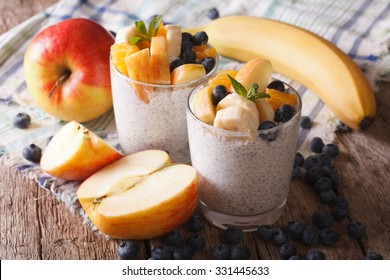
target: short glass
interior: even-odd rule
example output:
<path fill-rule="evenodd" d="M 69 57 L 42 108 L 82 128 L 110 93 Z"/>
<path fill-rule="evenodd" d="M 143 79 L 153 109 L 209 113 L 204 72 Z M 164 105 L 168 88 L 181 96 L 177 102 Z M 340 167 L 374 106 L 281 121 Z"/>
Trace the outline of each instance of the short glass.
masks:
<path fill-rule="evenodd" d="M 187 129 L 186 116 L 186 102 L 191 91 L 197 86 L 210 78 L 217 71 L 219 59 L 217 55 L 215 66 L 208 74 L 196 80 L 184 84 L 174 85 L 159 85 L 140 82 L 132 79 L 119 72 L 110 62 L 111 82 L 114 112 L 120 147 L 125 154 L 129 154 L 148 149 L 159 149 L 168 152 L 174 162 L 189 162 L 190 158 Z"/>
<path fill-rule="evenodd" d="M 187 108 L 187 122 L 192 166 L 198 171 L 200 198 L 200 206 L 206 218 L 214 225 L 223 228 L 230 226 L 239 226 L 245 231 L 252 231 L 262 224 L 271 224 L 280 218 L 288 195 L 297 147 L 301 109 L 301 99 L 295 90 L 285 83 L 286 92 L 297 95 L 296 114 L 287 122 L 265 131 L 247 132 L 240 132 L 224 130 L 202 122 L 194 115 L 192 106 L 195 93 L 208 84 L 203 84 L 193 90 L 188 99 Z"/>

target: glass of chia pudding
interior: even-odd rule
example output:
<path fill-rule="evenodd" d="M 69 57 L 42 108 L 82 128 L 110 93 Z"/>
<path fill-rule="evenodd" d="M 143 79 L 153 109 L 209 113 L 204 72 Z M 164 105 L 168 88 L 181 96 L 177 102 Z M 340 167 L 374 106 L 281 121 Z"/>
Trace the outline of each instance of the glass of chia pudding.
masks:
<path fill-rule="evenodd" d="M 207 44 L 208 38 L 206 32 L 199 32 L 193 35 L 181 31 L 180 27 L 176 25 L 165 25 L 158 15 L 148 25 L 140 21 L 117 32 L 115 44 L 111 48 L 111 81 L 115 119 L 120 146 L 125 154 L 129 154 L 148 149 L 160 149 L 168 152 L 174 162 L 189 162 L 190 158 L 188 140 L 186 117 L 186 101 L 191 91 L 197 86 L 213 75 L 218 67 L 218 56 L 214 48 Z"/>
<path fill-rule="evenodd" d="M 253 107 L 243 99 L 234 96 L 235 92 L 225 81 L 225 87 L 229 92 L 215 90 L 217 86 L 210 83 L 204 83 L 193 90 L 188 99 L 187 108 L 187 122 L 192 166 L 197 170 L 198 174 L 200 197 L 200 206 L 206 218 L 213 224 L 219 227 L 238 226 L 247 231 L 255 230 L 260 224 L 272 224 L 280 217 L 287 199 L 297 147 L 296 148 L 301 110 L 301 101 L 299 96 L 293 88 L 282 82 L 275 80 L 262 86 L 269 96 L 250 101 L 259 106 Z M 201 96 L 201 92 L 211 97 L 211 103 Z M 237 73 L 236 77 L 245 83 L 244 75 Z M 251 109 L 258 107 L 259 119 L 256 123 L 256 112 Z M 237 105 L 248 109 L 240 110 Z M 280 90 L 275 89 L 276 83 Z M 271 112 L 265 114 L 262 110 Z M 248 110 L 255 114 L 248 114 Z M 222 115 L 221 110 L 225 110 Z"/>

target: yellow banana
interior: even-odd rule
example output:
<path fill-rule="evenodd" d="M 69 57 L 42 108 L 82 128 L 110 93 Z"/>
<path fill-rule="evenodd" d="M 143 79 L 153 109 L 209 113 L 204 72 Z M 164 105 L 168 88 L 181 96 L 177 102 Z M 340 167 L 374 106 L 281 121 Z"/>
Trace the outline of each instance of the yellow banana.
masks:
<path fill-rule="evenodd" d="M 275 71 L 300 83 L 315 93 L 333 112 L 340 120 L 353 129 L 363 130 L 370 126 L 375 119 L 376 109 L 375 95 L 371 86 L 359 67 L 350 57 L 329 41 L 311 32 L 292 25 L 269 19 L 235 15 L 218 18 L 206 26 L 183 30 L 192 33 L 202 30 L 206 31 L 209 37 L 209 43 L 215 47 L 220 55 L 245 62 L 258 57 L 270 60 Z"/>

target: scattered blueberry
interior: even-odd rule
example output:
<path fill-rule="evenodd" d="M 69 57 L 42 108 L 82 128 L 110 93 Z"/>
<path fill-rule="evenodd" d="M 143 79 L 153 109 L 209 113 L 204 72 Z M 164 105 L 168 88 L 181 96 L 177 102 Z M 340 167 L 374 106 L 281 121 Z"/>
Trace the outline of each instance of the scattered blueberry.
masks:
<path fill-rule="evenodd" d="M 336 190 L 341 186 L 341 178 L 336 169 L 333 168 L 329 166 L 324 166 L 323 169 L 324 172 L 327 177 L 331 179 L 332 183 L 332 187 Z"/>
<path fill-rule="evenodd" d="M 32 162 L 39 163 L 41 158 L 42 152 L 41 148 L 34 144 L 30 144 L 23 149 L 22 154 L 24 158 Z"/>
<path fill-rule="evenodd" d="M 201 63 L 204 67 L 206 71 L 206 73 L 208 73 L 214 68 L 216 63 L 214 58 L 210 57 L 206 57 L 202 59 Z"/>
<path fill-rule="evenodd" d="M 207 33 L 203 31 L 199 31 L 192 37 L 192 41 L 195 46 L 203 44 L 207 44 L 209 39 Z"/>
<path fill-rule="evenodd" d="M 171 72 L 176 68 L 184 64 L 183 60 L 182 60 L 179 58 L 178 58 L 174 60 L 170 63 L 170 70 Z"/>
<path fill-rule="evenodd" d="M 188 224 L 189 230 L 193 232 L 197 232 L 203 229 L 204 227 L 204 222 L 200 215 L 194 215 L 193 216 L 192 215 L 188 221 Z"/>
<path fill-rule="evenodd" d="M 284 83 L 279 80 L 275 80 L 273 81 L 269 84 L 268 84 L 267 88 L 271 89 L 275 89 L 282 92 L 285 92 L 285 88 Z"/>
<path fill-rule="evenodd" d="M 311 140 L 310 145 L 311 152 L 312 151 L 316 153 L 320 153 L 322 151 L 324 144 L 323 140 L 319 137 L 315 137 Z"/>
<path fill-rule="evenodd" d="M 300 122 L 300 127 L 304 129 L 310 129 L 312 126 L 312 122 L 309 116 L 302 116 Z"/>
<path fill-rule="evenodd" d="M 185 245 L 181 246 L 176 246 L 173 250 L 173 251 L 172 255 L 174 260 L 189 260 L 193 258 L 194 253 L 191 247 L 187 246 L 188 245 Z"/>
<path fill-rule="evenodd" d="M 30 125 L 31 121 L 31 117 L 26 113 L 17 113 L 19 114 L 15 115 L 12 121 L 14 126 L 18 128 L 24 129 L 28 127 Z"/>
<path fill-rule="evenodd" d="M 294 255 L 290 257 L 289 260 L 303 260 L 304 258 L 298 255 Z"/>
<path fill-rule="evenodd" d="M 196 57 L 195 53 L 191 50 L 186 50 L 182 53 L 181 58 L 184 64 L 195 63 Z"/>
<path fill-rule="evenodd" d="M 336 220 L 338 221 L 344 219 L 347 215 L 347 209 L 344 209 L 337 206 L 336 206 L 332 208 L 331 213 L 331 214 L 335 221 Z"/>
<path fill-rule="evenodd" d="M 338 241 L 340 240 L 340 234 L 335 230 L 331 228 L 327 228 L 322 230 L 321 230 L 319 234 L 322 244 L 327 245 L 332 245 Z"/>
<path fill-rule="evenodd" d="M 327 204 L 328 205 L 332 205 L 334 200 L 336 199 L 336 195 L 334 191 L 331 189 L 327 189 L 320 192 L 319 196 L 321 203 Z"/>
<path fill-rule="evenodd" d="M 192 41 L 187 40 L 183 40 L 181 46 L 181 54 L 185 54 L 183 53 L 189 50 L 190 51 L 192 51 L 192 50 L 194 46 L 192 42 Z"/>
<path fill-rule="evenodd" d="M 181 233 L 177 230 L 174 230 L 165 235 L 165 239 L 168 245 L 177 246 L 181 244 L 182 244 L 183 240 Z"/>
<path fill-rule="evenodd" d="M 273 235 L 273 230 L 271 226 L 269 225 L 260 225 L 257 229 L 256 231 L 259 239 L 265 241 L 270 241 L 272 239 Z"/>
<path fill-rule="evenodd" d="M 273 235 L 273 241 L 276 246 L 280 246 L 288 242 L 290 238 L 290 236 L 288 231 L 289 230 L 284 228 L 280 228 L 276 230 L 275 231 Z"/>
<path fill-rule="evenodd" d="M 348 202 L 345 197 L 339 196 L 333 201 L 333 206 L 338 207 L 344 209 L 348 209 Z"/>
<path fill-rule="evenodd" d="M 278 131 L 276 130 L 267 132 L 266 130 L 276 127 L 276 124 L 272 121 L 265 121 L 260 124 L 258 129 L 262 131 L 260 134 L 260 138 L 266 141 L 270 142 L 274 141 L 277 137 L 278 135 Z"/>
<path fill-rule="evenodd" d="M 347 231 L 349 236 L 355 238 L 362 238 L 365 234 L 365 225 L 358 221 L 352 221 L 348 224 L 347 229 Z"/>
<path fill-rule="evenodd" d="M 231 250 L 231 259 L 234 260 L 244 260 L 249 259 L 250 255 L 250 251 L 248 247 L 244 245 L 238 244 L 239 245 L 235 245 Z"/>
<path fill-rule="evenodd" d="M 310 250 L 307 254 L 307 260 L 325 260 L 325 256 L 323 252 L 316 250 Z"/>
<path fill-rule="evenodd" d="M 330 143 L 331 144 L 327 144 L 323 147 L 322 151 L 327 154 L 333 158 L 337 156 L 339 153 L 339 149 L 337 145 Z"/>
<path fill-rule="evenodd" d="M 189 41 L 191 42 L 192 45 L 192 36 L 193 38 L 192 34 L 191 34 L 187 32 L 182 32 L 182 42 Z M 191 48 L 192 50 L 192 47 Z"/>
<path fill-rule="evenodd" d="M 307 245 L 314 246 L 312 245 L 317 245 L 319 241 L 319 234 L 317 229 L 311 226 L 308 226 L 303 230 L 302 235 L 302 242 Z"/>
<path fill-rule="evenodd" d="M 313 188 L 315 192 L 319 194 L 323 192 L 324 191 L 328 190 L 332 190 L 332 180 L 327 177 L 324 177 L 320 178 L 314 183 Z"/>
<path fill-rule="evenodd" d="M 135 240 L 125 240 L 121 242 L 120 243 L 118 247 L 117 252 L 118 257 L 122 260 L 129 260 L 135 258 L 139 251 L 139 241 Z"/>
<path fill-rule="evenodd" d="M 301 176 L 301 168 L 297 166 L 294 166 L 293 168 L 292 175 L 292 179 L 299 179 Z"/>
<path fill-rule="evenodd" d="M 371 252 L 367 254 L 364 258 L 364 260 L 383 260 L 383 256 L 380 254 L 375 252 Z"/>
<path fill-rule="evenodd" d="M 324 211 L 320 210 L 316 211 L 315 211 L 312 216 L 312 223 L 317 229 L 321 230 L 326 228 L 330 228 L 333 224 L 334 220 L 332 216 L 328 213 Z"/>
<path fill-rule="evenodd" d="M 284 243 L 286 244 L 281 245 L 278 250 L 279 254 L 282 259 L 288 259 L 292 256 L 297 254 L 297 250 L 295 246 L 289 243 Z"/>
<path fill-rule="evenodd" d="M 313 167 L 321 167 L 321 163 L 320 158 L 316 155 L 311 155 L 307 157 L 304 162 L 304 168 L 309 169 Z"/>
<path fill-rule="evenodd" d="M 288 224 L 288 228 L 291 238 L 298 238 L 302 235 L 303 231 L 304 230 L 306 226 L 303 222 L 295 221 L 289 221 Z"/>
<path fill-rule="evenodd" d="M 304 165 L 305 159 L 301 153 L 297 152 L 295 158 L 294 165 L 297 166 L 302 167 Z"/>
<path fill-rule="evenodd" d="M 311 185 L 315 184 L 319 179 L 325 177 L 326 175 L 326 174 L 322 167 L 316 166 L 312 166 L 314 167 L 309 168 L 306 173 L 305 176 L 305 180 Z M 307 159 L 306 158 L 305 163 L 307 162 Z"/>
<path fill-rule="evenodd" d="M 212 253 L 213 259 L 218 260 L 226 260 L 230 259 L 230 253 L 231 255 L 230 249 L 227 245 L 223 244 L 220 244 L 213 248 Z"/>
<path fill-rule="evenodd" d="M 207 13 L 207 17 L 211 20 L 213 20 L 219 18 L 219 10 L 218 12 L 217 8 L 213 7 L 214 8 L 209 9 Z"/>
<path fill-rule="evenodd" d="M 229 94 L 228 90 L 227 89 L 224 85 L 216 85 L 212 91 L 212 101 L 215 106 L 217 106 L 218 103 Z"/>
<path fill-rule="evenodd" d="M 224 234 L 226 241 L 230 244 L 235 244 L 240 242 L 244 237 L 244 233 L 242 229 L 240 227 L 230 226 L 225 230 Z"/>
<path fill-rule="evenodd" d="M 275 113 L 275 122 L 280 122 L 284 123 L 290 120 L 295 114 L 295 108 L 288 104 L 284 104 L 277 109 Z"/>
<path fill-rule="evenodd" d="M 206 242 L 204 238 L 201 234 L 197 233 L 195 233 L 190 236 L 189 236 L 187 240 L 187 244 L 195 251 L 201 250 L 204 246 L 205 246 Z"/>
<path fill-rule="evenodd" d="M 325 153 L 321 153 L 319 154 L 318 155 L 318 156 L 320 163 L 321 166 L 327 166 L 331 165 L 332 161 L 332 157 L 329 154 Z"/>
<path fill-rule="evenodd" d="M 167 246 L 161 245 L 154 247 L 151 251 L 151 257 L 155 260 L 172 260 L 173 258 L 173 253 L 171 248 Z"/>

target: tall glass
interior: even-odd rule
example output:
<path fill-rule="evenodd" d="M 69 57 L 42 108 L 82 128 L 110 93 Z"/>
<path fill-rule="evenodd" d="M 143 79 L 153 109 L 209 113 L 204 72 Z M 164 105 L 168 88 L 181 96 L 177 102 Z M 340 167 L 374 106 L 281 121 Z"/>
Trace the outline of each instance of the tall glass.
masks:
<path fill-rule="evenodd" d="M 189 139 L 192 165 L 197 171 L 199 176 L 200 204 L 206 218 L 213 224 L 222 228 L 230 226 L 239 226 L 246 231 L 255 230 L 260 224 L 272 224 L 280 217 L 288 195 L 296 151 L 301 109 L 301 101 L 298 94 L 292 87 L 285 85 L 288 93 L 297 95 L 298 103 L 296 107 L 296 114 L 287 122 L 268 130 L 252 132 L 240 132 L 224 130 L 202 122 L 193 113 L 193 100 L 195 93 L 208 84 L 203 84 L 193 90 L 188 100 L 187 109 L 187 116 Z"/>
<path fill-rule="evenodd" d="M 214 74 L 218 66 L 218 57 L 217 55 L 215 67 L 208 74 L 201 78 L 184 84 L 174 85 L 159 85 L 140 82 L 132 79 L 124 75 L 120 72 L 111 64 L 111 81 L 114 111 L 116 124 L 120 146 L 125 154 L 129 154 L 148 149 L 159 149 L 168 152 L 174 162 L 188 162 L 190 159 L 188 140 L 186 117 L 186 102 L 191 91 L 197 86 L 207 80 L 210 76 Z"/>

